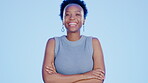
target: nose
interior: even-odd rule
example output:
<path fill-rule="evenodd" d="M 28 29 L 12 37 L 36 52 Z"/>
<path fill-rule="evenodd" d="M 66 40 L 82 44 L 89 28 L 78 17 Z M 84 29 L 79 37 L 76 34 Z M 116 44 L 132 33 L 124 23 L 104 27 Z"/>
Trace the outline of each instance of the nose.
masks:
<path fill-rule="evenodd" d="M 70 19 L 75 19 L 75 17 L 76 16 L 72 15 L 71 14 Z"/>

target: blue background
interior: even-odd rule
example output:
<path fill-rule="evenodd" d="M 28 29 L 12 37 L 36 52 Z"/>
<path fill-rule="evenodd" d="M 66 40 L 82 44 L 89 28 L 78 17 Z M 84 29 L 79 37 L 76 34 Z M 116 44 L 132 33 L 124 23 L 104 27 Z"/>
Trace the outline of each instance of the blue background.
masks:
<path fill-rule="evenodd" d="M 100 41 L 103 49 L 106 67 L 106 76 L 105 83 L 148 83 L 147 74 L 148 76 L 148 28 L 148 0 L 85 0 L 89 11 L 87 19 L 85 25 L 85 31 L 81 30 L 83 35 L 89 35 L 97 37 Z M 41 73 L 45 47 L 47 40 L 52 37 L 56 36 L 60 36 L 66 34 L 66 32 L 61 32 L 62 24 L 59 15 L 59 11 L 60 5 L 62 1 L 60 0 L 0 0 L 0 82 L 3 83 L 43 83 Z"/>

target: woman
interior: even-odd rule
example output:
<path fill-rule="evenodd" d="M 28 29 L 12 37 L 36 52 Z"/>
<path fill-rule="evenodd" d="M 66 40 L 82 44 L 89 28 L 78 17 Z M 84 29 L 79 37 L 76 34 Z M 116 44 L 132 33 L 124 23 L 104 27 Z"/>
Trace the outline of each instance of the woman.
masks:
<path fill-rule="evenodd" d="M 103 83 L 103 81 L 105 77 L 105 69 L 103 55 L 100 43 L 98 39 L 97 38 L 81 35 L 80 34 L 80 30 L 83 25 L 84 25 L 87 13 L 87 9 L 85 4 L 84 1 L 78 0 L 64 0 L 62 4 L 61 3 L 60 16 L 61 18 L 64 26 L 65 26 L 67 33 L 68 34 L 60 37 L 58 37 L 50 38 L 47 43 L 45 53 L 44 61 L 43 66 L 43 71 L 42 69 L 43 75 L 43 79 L 45 83 Z"/>

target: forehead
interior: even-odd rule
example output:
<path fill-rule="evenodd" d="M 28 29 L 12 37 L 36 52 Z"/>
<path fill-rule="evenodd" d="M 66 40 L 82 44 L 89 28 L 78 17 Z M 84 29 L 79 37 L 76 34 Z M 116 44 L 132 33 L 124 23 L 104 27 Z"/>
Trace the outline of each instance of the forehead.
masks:
<path fill-rule="evenodd" d="M 64 10 L 67 12 L 68 11 L 79 11 L 77 12 L 83 11 L 82 7 L 80 5 L 76 4 L 68 4 L 65 8 Z"/>

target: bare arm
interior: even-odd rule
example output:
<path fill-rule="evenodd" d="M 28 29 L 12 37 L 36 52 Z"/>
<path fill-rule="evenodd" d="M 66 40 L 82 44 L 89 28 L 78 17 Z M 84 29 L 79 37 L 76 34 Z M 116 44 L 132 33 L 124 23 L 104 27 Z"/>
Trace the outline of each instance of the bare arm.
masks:
<path fill-rule="evenodd" d="M 94 63 L 94 68 L 92 69 L 98 69 L 96 68 L 103 70 L 105 74 L 105 67 L 103 54 L 100 42 L 99 41 L 97 38 L 93 38 L 93 45 L 94 53 L 93 57 Z"/>
<path fill-rule="evenodd" d="M 91 83 L 89 82 L 94 83 L 98 83 L 98 80 L 100 80 L 100 83 L 101 83 L 101 80 L 104 79 L 103 76 L 101 77 L 97 77 L 102 75 L 97 75 L 96 73 L 100 73 L 98 74 L 105 73 L 99 69 L 96 69 L 86 73 L 82 74 L 67 75 L 60 74 L 55 71 L 54 65 L 53 62 L 51 67 L 46 67 L 46 70 L 45 71 L 50 75 L 48 75 L 51 80 L 45 83 L 62 83 L 60 82 L 65 83 Z M 53 79 L 55 80 L 52 80 Z"/>
<path fill-rule="evenodd" d="M 93 74 L 96 73 L 101 73 L 99 69 L 97 69 L 93 71 L 91 71 L 87 73 L 82 74 L 68 75 L 64 75 L 57 73 L 55 68 L 54 67 L 53 62 L 54 64 L 54 49 L 55 41 L 54 39 L 50 39 L 47 43 L 45 53 L 44 61 L 43 66 L 43 71 L 42 69 L 43 75 L 43 79 L 45 83 L 62 83 L 60 82 L 65 83 L 73 83 L 86 81 L 84 82 L 87 83 L 85 82 L 89 80 L 87 79 L 94 79 L 99 80 L 97 79 L 102 79 L 102 78 L 96 75 Z"/>

